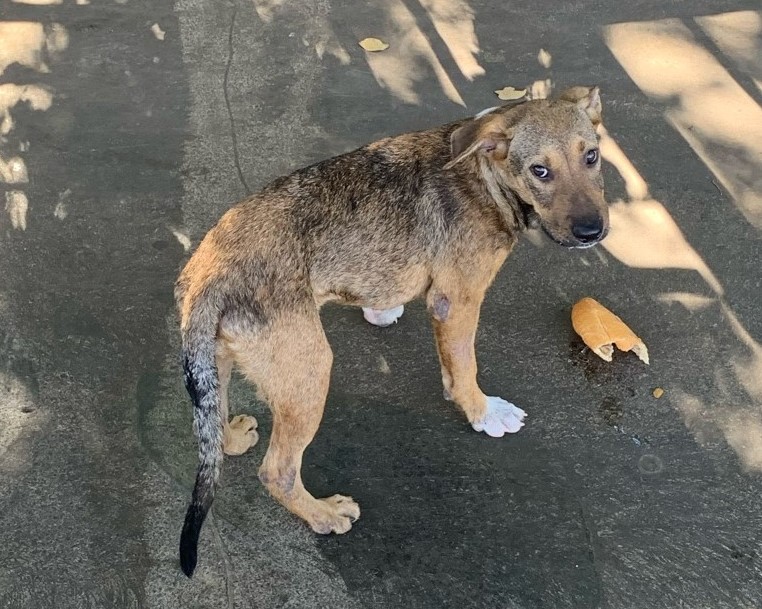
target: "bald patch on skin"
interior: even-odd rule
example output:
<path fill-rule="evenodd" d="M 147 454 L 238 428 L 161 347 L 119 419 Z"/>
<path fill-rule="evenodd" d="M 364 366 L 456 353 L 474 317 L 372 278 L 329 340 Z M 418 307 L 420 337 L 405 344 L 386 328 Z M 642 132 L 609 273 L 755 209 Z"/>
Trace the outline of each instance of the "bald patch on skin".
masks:
<path fill-rule="evenodd" d="M 297 471 L 295 467 L 289 467 L 285 473 L 274 475 L 272 473 L 265 471 L 261 471 L 259 474 L 260 481 L 267 486 L 274 486 L 284 493 L 289 493 L 293 490 L 296 478 Z"/>
<path fill-rule="evenodd" d="M 429 307 L 430 314 L 439 322 L 445 322 L 449 316 L 450 302 L 446 295 L 442 294 L 435 294 Z"/>

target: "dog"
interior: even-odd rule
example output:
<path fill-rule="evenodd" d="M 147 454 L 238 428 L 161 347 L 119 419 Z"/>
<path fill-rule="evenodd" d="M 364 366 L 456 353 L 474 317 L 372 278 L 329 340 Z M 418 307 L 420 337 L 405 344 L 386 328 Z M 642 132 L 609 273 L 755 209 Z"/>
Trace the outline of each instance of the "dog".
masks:
<path fill-rule="evenodd" d="M 199 533 L 213 500 L 229 433 L 227 391 L 234 364 L 254 384 L 274 415 L 270 443 L 258 476 L 275 498 L 319 533 L 346 533 L 361 514 L 359 507 L 349 496 L 314 497 L 305 489 L 300 474 L 302 455 L 319 428 L 328 389 L 333 356 L 318 315 L 322 305 L 331 301 L 362 308 L 367 321 L 381 326 L 395 322 L 409 301 L 423 296 L 433 323 L 446 398 L 457 403 L 474 429 L 495 437 L 518 431 L 524 423 L 525 411 L 500 398 L 485 395 L 478 386 L 474 341 L 482 299 L 522 231 L 539 225 L 554 242 L 569 248 L 588 248 L 604 238 L 609 227 L 596 129 L 602 118 L 599 88 L 577 86 L 551 100 L 531 100 L 486 110 L 479 115 L 432 129 L 386 138 L 275 180 L 258 193 L 231 208 L 207 234 L 178 277 L 175 292 L 181 323 L 184 381 L 194 406 L 194 426 L 199 444 L 200 465 L 181 535 L 180 558 L 182 571 L 190 578 L 196 566 Z"/>

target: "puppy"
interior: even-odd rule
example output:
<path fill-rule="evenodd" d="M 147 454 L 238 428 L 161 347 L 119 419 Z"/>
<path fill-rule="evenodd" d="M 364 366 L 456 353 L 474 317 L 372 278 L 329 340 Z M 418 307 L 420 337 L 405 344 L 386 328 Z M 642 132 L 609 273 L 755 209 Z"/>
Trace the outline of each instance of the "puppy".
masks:
<path fill-rule="evenodd" d="M 332 353 L 319 319 L 320 306 L 331 301 L 363 308 L 366 319 L 381 326 L 394 322 L 409 300 L 424 297 L 434 326 L 445 394 L 461 408 L 474 429 L 495 437 L 521 429 L 525 412 L 501 398 L 486 396 L 478 386 L 474 340 L 483 296 L 523 230 L 537 224 L 558 244 L 571 248 L 590 247 L 604 238 L 609 227 L 595 126 L 602 120 L 598 88 L 573 87 L 553 100 L 535 100 L 501 107 L 433 129 L 387 138 L 280 178 L 228 211 L 205 237 L 177 280 L 176 297 L 180 314 L 185 382 L 193 404 L 201 463 L 180 539 L 181 570 L 190 577 L 196 567 L 198 534 L 212 502 L 228 433 L 227 389 L 234 364 L 256 386 L 274 414 L 270 444 L 258 475 L 271 494 L 318 533 L 346 533 L 361 512 L 350 496 L 313 497 L 305 488 L 300 477 L 302 454 L 319 428 L 329 384 Z"/>

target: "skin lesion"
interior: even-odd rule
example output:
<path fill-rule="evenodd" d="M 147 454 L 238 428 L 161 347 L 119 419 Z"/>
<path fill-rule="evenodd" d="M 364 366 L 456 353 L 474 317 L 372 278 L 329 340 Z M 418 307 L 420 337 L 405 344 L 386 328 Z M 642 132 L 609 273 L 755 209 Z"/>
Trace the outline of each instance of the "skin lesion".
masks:
<path fill-rule="evenodd" d="M 296 467 L 290 467 L 284 472 L 275 475 L 271 472 L 262 469 L 259 473 L 259 480 L 268 487 L 275 487 L 284 494 L 288 494 L 294 489 L 297 473 Z"/>
<path fill-rule="evenodd" d="M 435 294 L 432 300 L 429 310 L 431 315 L 439 322 L 444 322 L 448 319 L 450 310 L 450 301 L 446 295 L 442 294 Z"/>

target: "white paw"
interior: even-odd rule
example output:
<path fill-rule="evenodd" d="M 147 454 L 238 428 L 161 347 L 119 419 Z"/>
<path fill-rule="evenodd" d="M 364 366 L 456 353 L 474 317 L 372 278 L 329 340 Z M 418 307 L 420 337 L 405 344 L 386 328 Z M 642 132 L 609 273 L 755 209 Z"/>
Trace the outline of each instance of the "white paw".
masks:
<path fill-rule="evenodd" d="M 473 429 L 479 432 L 483 432 L 492 437 L 501 437 L 506 433 L 517 433 L 524 425 L 525 411 L 511 403 L 498 397 L 492 396 L 487 396 L 487 411 L 483 420 L 472 423 Z"/>
<path fill-rule="evenodd" d="M 366 321 L 374 325 L 381 327 L 385 327 L 397 322 L 404 312 L 404 305 L 399 306 L 391 309 L 381 310 L 369 308 L 363 308 L 363 315 Z"/>

